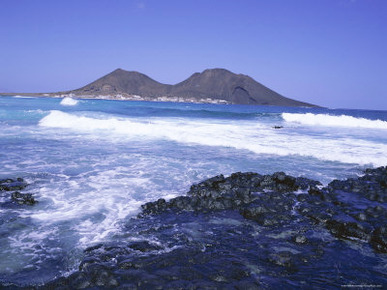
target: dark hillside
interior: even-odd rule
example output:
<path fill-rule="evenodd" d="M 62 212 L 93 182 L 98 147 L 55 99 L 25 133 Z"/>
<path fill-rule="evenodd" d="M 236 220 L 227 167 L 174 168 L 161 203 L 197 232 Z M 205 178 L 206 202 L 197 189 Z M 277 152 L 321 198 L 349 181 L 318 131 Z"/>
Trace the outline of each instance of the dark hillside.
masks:
<path fill-rule="evenodd" d="M 153 100 L 153 98 L 164 97 L 172 98 L 176 97 L 184 100 L 201 102 L 204 99 L 208 99 L 222 101 L 233 104 L 264 105 L 289 106 L 301 106 L 314 107 L 314 105 L 298 101 L 284 97 L 259 83 L 247 75 L 240 74 L 236 74 L 224 69 L 209 69 L 205 70 L 201 73 L 196 73 L 187 79 L 175 85 L 162 84 L 138 72 L 117 69 L 105 76 L 79 89 L 68 92 L 79 96 L 84 95 L 96 97 L 110 95 L 139 96 L 148 100 Z"/>

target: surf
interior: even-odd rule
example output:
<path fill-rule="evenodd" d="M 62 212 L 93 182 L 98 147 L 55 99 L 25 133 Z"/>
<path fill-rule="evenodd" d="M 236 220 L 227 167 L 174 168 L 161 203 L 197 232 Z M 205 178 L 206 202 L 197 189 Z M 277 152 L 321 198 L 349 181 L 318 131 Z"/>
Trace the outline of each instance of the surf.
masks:
<path fill-rule="evenodd" d="M 67 132 L 81 132 L 87 135 L 105 140 L 115 140 L 119 139 L 127 142 L 135 140 L 164 140 L 177 142 L 182 144 L 229 148 L 236 150 L 250 151 L 255 154 L 262 154 L 282 156 L 292 156 L 311 157 L 321 160 L 355 164 L 380 166 L 387 163 L 387 158 L 384 153 L 387 152 L 387 144 L 365 140 L 359 140 L 354 137 L 330 138 L 323 136 L 311 136 L 291 131 L 283 131 L 274 130 L 268 124 L 244 120 L 233 121 L 184 119 L 180 118 L 153 118 L 149 119 L 139 118 L 118 118 L 114 116 L 105 116 L 101 117 L 91 116 L 80 113 L 76 114 L 59 111 L 52 111 L 39 122 L 40 126 L 48 128 L 60 128 L 68 130 Z"/>
<path fill-rule="evenodd" d="M 60 103 L 61 105 L 66 106 L 73 106 L 77 105 L 79 101 L 70 97 L 66 97 L 62 99 Z"/>
<path fill-rule="evenodd" d="M 296 113 L 282 113 L 282 118 L 288 123 L 292 123 L 310 126 L 340 127 L 354 128 L 358 128 L 379 129 L 387 130 L 387 122 L 382 120 L 371 120 L 371 119 L 352 117 L 354 116 L 342 115 L 336 116 L 334 115 L 324 114 L 302 113 L 304 114 Z"/>

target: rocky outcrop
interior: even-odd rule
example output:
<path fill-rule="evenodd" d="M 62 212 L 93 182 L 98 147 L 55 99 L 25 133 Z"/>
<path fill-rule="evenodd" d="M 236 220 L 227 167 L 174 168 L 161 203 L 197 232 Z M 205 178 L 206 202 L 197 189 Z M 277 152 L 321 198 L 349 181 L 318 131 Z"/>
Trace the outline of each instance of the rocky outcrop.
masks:
<path fill-rule="evenodd" d="M 11 191 L 20 190 L 24 189 L 27 185 L 22 178 L 17 178 L 16 180 L 14 179 L 4 179 L 0 180 L 0 191 Z"/>
<path fill-rule="evenodd" d="M 15 192 L 13 192 L 11 196 L 12 200 L 18 204 L 22 205 L 33 205 L 37 202 L 33 196 L 29 193 L 21 193 L 17 191 Z"/>
<path fill-rule="evenodd" d="M 214 210 L 225 210 L 232 209 L 240 211 L 243 216 L 248 217 L 252 217 L 255 210 L 253 205 L 257 204 L 262 214 L 269 211 L 265 211 L 258 205 L 264 203 L 259 199 L 271 197 L 275 200 L 274 193 L 281 195 L 283 193 L 296 191 L 301 188 L 305 190 L 311 190 L 321 183 L 303 178 L 296 178 L 289 176 L 282 172 L 279 172 L 272 175 L 267 175 L 263 176 L 256 173 L 234 173 L 228 179 L 221 175 L 214 177 L 196 185 L 193 185 L 186 196 L 182 196 L 172 199 L 168 203 L 163 199 L 142 205 L 143 212 L 140 216 L 159 213 L 168 209 L 202 211 L 204 212 Z M 279 202 L 270 206 L 273 207 L 283 207 L 281 196 L 278 196 Z M 262 193 L 268 190 L 274 192 L 271 194 L 260 195 L 256 193 Z"/>
<path fill-rule="evenodd" d="M 328 190 L 333 191 L 338 191 L 350 193 L 354 193 L 358 195 L 361 195 L 368 199 L 372 201 L 378 201 L 382 203 L 387 202 L 387 171 L 386 167 L 382 167 L 375 169 L 369 169 L 365 171 L 365 175 L 359 178 L 353 178 L 345 180 L 335 180 L 331 182 L 328 186 Z"/>
<path fill-rule="evenodd" d="M 95 245 L 85 250 L 85 257 L 76 272 L 67 277 L 60 278 L 39 288 L 48 289 L 96 288 L 147 289 L 206 289 L 233 288 L 237 289 L 338 288 L 342 285 L 375 285 L 380 289 L 387 281 L 382 271 L 387 261 L 387 232 L 386 228 L 387 214 L 385 200 L 386 190 L 386 167 L 368 170 L 363 177 L 341 181 L 334 181 L 324 188 L 319 182 L 305 178 L 296 178 L 280 172 L 268 176 L 255 173 L 236 173 L 226 178 L 222 174 L 192 186 L 187 195 L 174 198 L 168 201 L 162 199 L 144 204 L 138 217 L 127 221 L 123 236 L 115 242 Z M 373 198 L 372 194 L 377 194 L 379 198 Z"/>
<path fill-rule="evenodd" d="M 0 193 L 3 192 L 9 192 L 10 194 L 6 193 L 10 198 L 4 202 L 0 203 L 0 207 L 14 206 L 15 204 L 20 205 L 33 205 L 37 203 L 37 202 L 31 193 L 21 193 L 20 191 L 25 189 L 28 185 L 22 178 L 19 178 L 15 179 L 4 179 L 0 180 Z"/>

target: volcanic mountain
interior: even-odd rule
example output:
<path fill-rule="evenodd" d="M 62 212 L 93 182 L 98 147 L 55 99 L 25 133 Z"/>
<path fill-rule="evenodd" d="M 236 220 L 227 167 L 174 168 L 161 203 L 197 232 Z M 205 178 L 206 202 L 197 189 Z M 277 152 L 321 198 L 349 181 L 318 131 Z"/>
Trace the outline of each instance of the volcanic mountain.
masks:
<path fill-rule="evenodd" d="M 119 95 L 129 99 L 140 99 L 152 101 L 167 100 L 175 100 L 191 102 L 207 102 L 256 105 L 297 106 L 301 106 L 314 107 L 314 105 L 298 101 L 284 97 L 259 83 L 247 75 L 240 74 L 236 74 L 224 69 L 207 69 L 200 73 L 195 73 L 187 79 L 175 85 L 169 85 L 160 83 L 141 73 L 132 71 L 127 71 L 118 69 L 79 89 L 63 93 L 70 93 L 80 97 L 84 96 L 97 98 L 103 96 L 115 96 Z"/>

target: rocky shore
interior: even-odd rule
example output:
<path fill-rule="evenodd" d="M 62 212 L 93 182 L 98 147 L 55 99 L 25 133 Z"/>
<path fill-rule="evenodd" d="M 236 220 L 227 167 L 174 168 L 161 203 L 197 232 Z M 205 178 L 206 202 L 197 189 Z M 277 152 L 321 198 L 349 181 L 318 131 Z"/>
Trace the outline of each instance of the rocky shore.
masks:
<path fill-rule="evenodd" d="M 84 251 L 84 258 L 77 271 L 66 277 L 61 277 L 45 285 L 32 286 L 38 289 L 69 289 L 98 288 L 145 289 L 306 289 L 314 288 L 324 289 L 356 286 L 381 289 L 387 285 L 386 267 L 387 263 L 387 167 L 367 170 L 361 177 L 344 180 L 334 180 L 324 188 L 320 182 L 300 177 L 296 178 L 279 171 L 269 176 L 255 173 L 235 173 L 228 177 L 219 175 L 192 186 L 187 195 L 177 197 L 167 201 L 163 199 L 144 204 L 138 217 L 127 220 L 122 239 L 118 242 L 94 245 Z M 16 286 L 3 284 L 4 288 Z"/>
<path fill-rule="evenodd" d="M 13 207 L 16 205 L 33 205 L 37 202 L 33 196 L 29 193 L 25 193 L 19 192 L 25 189 L 29 185 L 21 177 L 16 179 L 4 179 L 0 180 L 0 193 L 2 198 L 2 202 L 0 202 L 0 207 Z"/>

